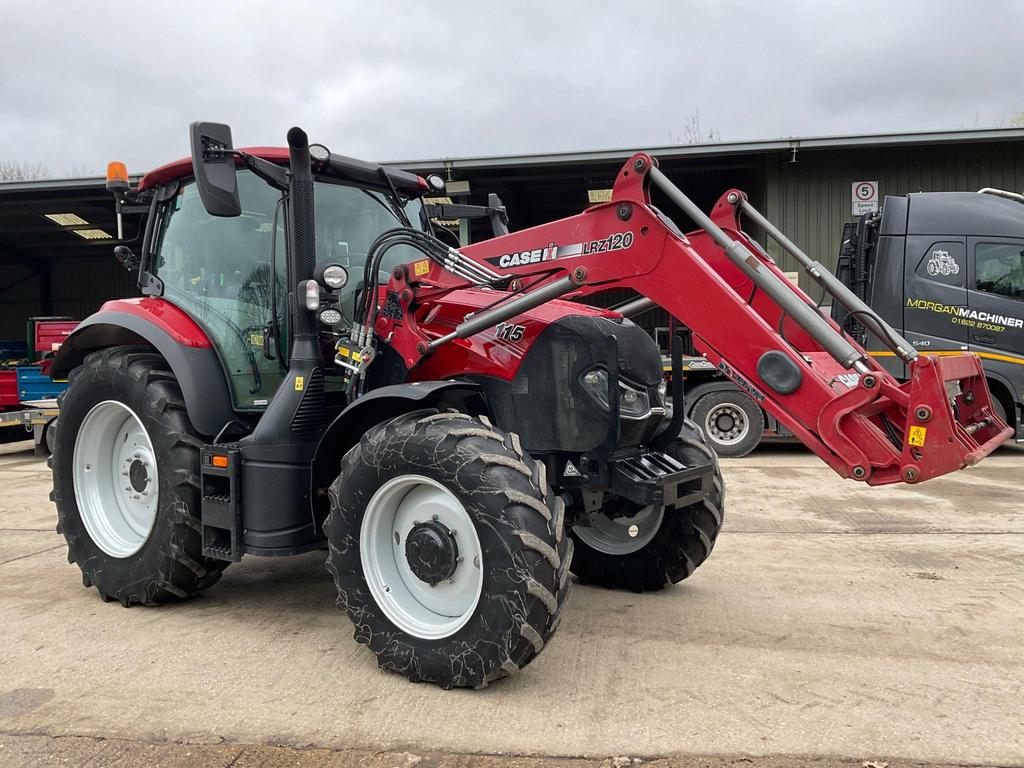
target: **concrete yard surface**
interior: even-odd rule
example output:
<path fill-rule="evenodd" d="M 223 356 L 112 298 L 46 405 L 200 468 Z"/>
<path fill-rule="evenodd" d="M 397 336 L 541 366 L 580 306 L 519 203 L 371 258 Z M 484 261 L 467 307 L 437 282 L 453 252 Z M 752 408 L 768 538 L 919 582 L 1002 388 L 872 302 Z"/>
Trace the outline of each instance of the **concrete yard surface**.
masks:
<path fill-rule="evenodd" d="M 694 755 L 647 759 L 619 755 L 601 759 L 418 752 L 389 752 L 253 745 L 134 741 L 75 736 L 6 735 L 0 735 L 0 764 L 7 768 L 41 768 L 45 766 L 88 766 L 92 768 L 117 768 L 135 766 L 150 768 L 641 768 L 816 768 L 959 768 L 953 764 L 924 763 L 916 761 L 866 761 L 848 758 L 796 756 L 702 756 Z"/>
<path fill-rule="evenodd" d="M 796 446 L 766 446 L 745 459 L 725 462 L 728 521 L 713 555 L 691 580 L 656 594 L 636 595 L 576 585 L 550 647 L 521 674 L 482 691 L 443 691 L 378 671 L 370 653 L 352 641 L 349 621 L 334 605 L 334 587 L 318 553 L 283 559 L 246 558 L 207 593 L 185 604 L 148 608 L 103 604 L 67 560 L 63 538 L 57 535 L 46 464 L 23 443 L 0 447 L 0 765 L 11 765 L 241 765 L 610 766 L 613 759 L 669 757 L 666 766 L 759 765 L 965 764 L 1024 765 L 1024 450 L 1006 447 L 975 468 L 921 485 L 872 488 L 836 477 L 817 459 Z M 181 757 L 191 744 L 198 750 L 192 763 Z M 535 755 L 537 760 L 476 756 Z"/>

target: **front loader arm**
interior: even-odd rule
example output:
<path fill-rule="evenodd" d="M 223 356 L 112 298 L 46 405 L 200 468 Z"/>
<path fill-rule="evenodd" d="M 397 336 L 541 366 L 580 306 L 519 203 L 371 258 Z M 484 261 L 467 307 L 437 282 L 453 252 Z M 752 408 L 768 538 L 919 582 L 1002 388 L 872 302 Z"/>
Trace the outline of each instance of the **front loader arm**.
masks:
<path fill-rule="evenodd" d="M 397 350 L 410 368 L 441 345 L 468 337 L 555 298 L 582 295 L 628 287 L 667 311 L 690 329 L 707 358 L 842 476 L 877 484 L 921 481 L 973 464 L 993 450 L 1011 431 L 995 416 L 979 359 L 969 354 L 930 359 L 905 348 L 911 379 L 901 385 L 818 311 L 810 299 L 783 276 L 770 258 L 739 230 L 736 213 L 717 207 L 710 219 L 663 176 L 650 156 L 640 152 L 618 173 L 610 202 L 591 207 L 579 215 L 462 248 L 451 255 L 458 265 L 421 261 L 394 271 L 385 308 L 376 318 L 374 330 Z M 466 277 L 511 289 L 496 293 L 491 307 L 477 312 L 444 337 L 427 335 L 416 321 L 428 313 L 432 298 L 466 283 Z M 653 182 L 703 228 L 692 241 L 650 203 L 648 184 Z M 894 344 L 904 343 L 893 330 Z"/>

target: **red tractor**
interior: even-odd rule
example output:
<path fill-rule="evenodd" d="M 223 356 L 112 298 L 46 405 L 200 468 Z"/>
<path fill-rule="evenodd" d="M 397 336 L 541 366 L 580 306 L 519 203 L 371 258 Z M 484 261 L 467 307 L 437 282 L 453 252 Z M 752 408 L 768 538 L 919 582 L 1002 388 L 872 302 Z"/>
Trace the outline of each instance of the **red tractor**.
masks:
<path fill-rule="evenodd" d="M 635 154 L 617 176 L 611 200 L 574 217 L 458 249 L 433 238 L 422 198 L 443 188 L 443 182 L 332 154 L 296 128 L 288 133 L 288 149 L 235 150 L 227 126 L 197 122 L 191 129 L 192 157 L 148 173 L 134 190 L 116 164 L 110 181 L 119 213 L 147 213 L 139 255 L 120 245 L 116 256 L 138 272 L 142 298 L 109 302 L 73 332 L 52 363 L 54 376 L 68 376 L 52 463 L 59 526 L 86 585 L 126 606 L 184 599 L 212 585 L 243 554 L 279 556 L 326 548 L 339 602 L 382 668 L 445 686 L 482 686 L 519 670 L 541 651 L 556 629 L 574 572 L 584 582 L 642 591 L 686 579 L 710 555 L 722 523 L 724 492 L 716 461 L 699 429 L 683 418 L 679 344 L 668 392 L 656 343 L 621 313 L 564 300 L 624 286 L 664 308 L 690 328 L 708 358 L 843 476 L 872 484 L 921 481 L 975 463 L 1002 441 L 1008 429 L 993 413 L 981 366 L 972 354 L 925 360 L 840 285 L 829 289 L 910 363 L 911 379 L 901 386 L 817 309 L 738 226 L 744 196 L 730 191 L 709 218 L 662 175 L 649 155 Z M 703 228 L 689 237 L 649 201 L 653 185 Z"/>

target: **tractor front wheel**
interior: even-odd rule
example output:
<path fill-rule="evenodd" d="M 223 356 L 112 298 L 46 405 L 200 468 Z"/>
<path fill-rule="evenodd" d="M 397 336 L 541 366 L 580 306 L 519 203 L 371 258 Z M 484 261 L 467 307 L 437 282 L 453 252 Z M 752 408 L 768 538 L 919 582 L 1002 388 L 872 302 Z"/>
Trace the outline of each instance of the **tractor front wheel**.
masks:
<path fill-rule="evenodd" d="M 687 419 L 675 441 L 668 447 L 667 452 L 688 466 L 711 460 L 714 470 L 711 492 L 701 500 L 681 509 L 639 505 L 617 497 L 608 500 L 589 525 L 574 524 L 570 533 L 577 547 L 572 569 L 582 583 L 642 592 L 656 590 L 689 577 L 710 555 L 722 525 L 724 513 L 724 486 L 716 455 L 708 446 L 697 426 Z"/>
<path fill-rule="evenodd" d="M 522 452 L 517 436 L 500 431 L 486 422 L 461 413 L 426 410 L 406 414 L 372 428 L 343 459 L 340 474 L 330 488 L 330 513 L 324 526 L 329 545 L 327 567 L 337 583 L 338 601 L 355 626 L 354 639 L 372 649 L 382 669 L 399 672 L 414 682 L 432 682 L 445 687 L 481 687 L 520 670 L 541 651 L 554 632 L 568 591 L 572 545 L 563 528 L 564 506 L 546 482 L 543 466 Z"/>
<path fill-rule="evenodd" d="M 55 430 L 52 499 L 57 506 L 58 530 L 67 540 L 69 562 L 79 564 L 85 587 L 95 587 L 103 601 L 116 600 L 124 605 L 161 603 L 187 597 L 217 582 L 226 563 L 204 558 L 201 551 L 199 466 L 201 441 L 188 420 L 178 382 L 162 357 L 143 347 L 114 347 L 88 355 L 80 367 L 71 372 L 69 388 L 60 397 L 60 418 L 49 428 Z"/>

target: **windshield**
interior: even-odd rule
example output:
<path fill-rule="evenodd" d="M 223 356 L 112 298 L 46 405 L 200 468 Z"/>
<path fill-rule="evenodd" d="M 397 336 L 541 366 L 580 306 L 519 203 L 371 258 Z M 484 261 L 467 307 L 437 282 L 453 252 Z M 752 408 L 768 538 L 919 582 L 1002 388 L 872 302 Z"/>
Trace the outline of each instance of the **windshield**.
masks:
<path fill-rule="evenodd" d="M 278 192 L 246 170 L 237 173 L 242 215 L 231 218 L 212 217 L 205 211 L 193 181 L 184 182 L 160 211 L 154 263 L 150 268 L 164 283 L 164 296 L 193 316 L 209 334 L 228 370 L 235 407 L 241 410 L 261 409 L 268 403 L 285 372 L 278 350 L 287 354 L 287 279 L 285 269 L 285 213 Z M 404 225 L 384 194 L 318 179 L 314 192 L 317 263 L 339 263 L 349 269 L 351 279 L 342 294 L 340 307 L 347 320 L 351 320 L 355 293 L 360 287 L 363 266 L 370 245 L 383 231 Z M 390 249 L 381 267 L 383 281 L 397 264 L 413 261 L 420 255 L 406 246 Z M 276 359 L 268 359 L 264 352 L 265 331 L 272 318 L 272 306 L 276 300 L 277 322 L 282 330 L 280 343 L 268 343 L 266 348 Z M 406 202 L 404 212 L 414 227 L 421 227 L 420 201 Z M 275 254 L 270 249 L 276 232 Z"/>

